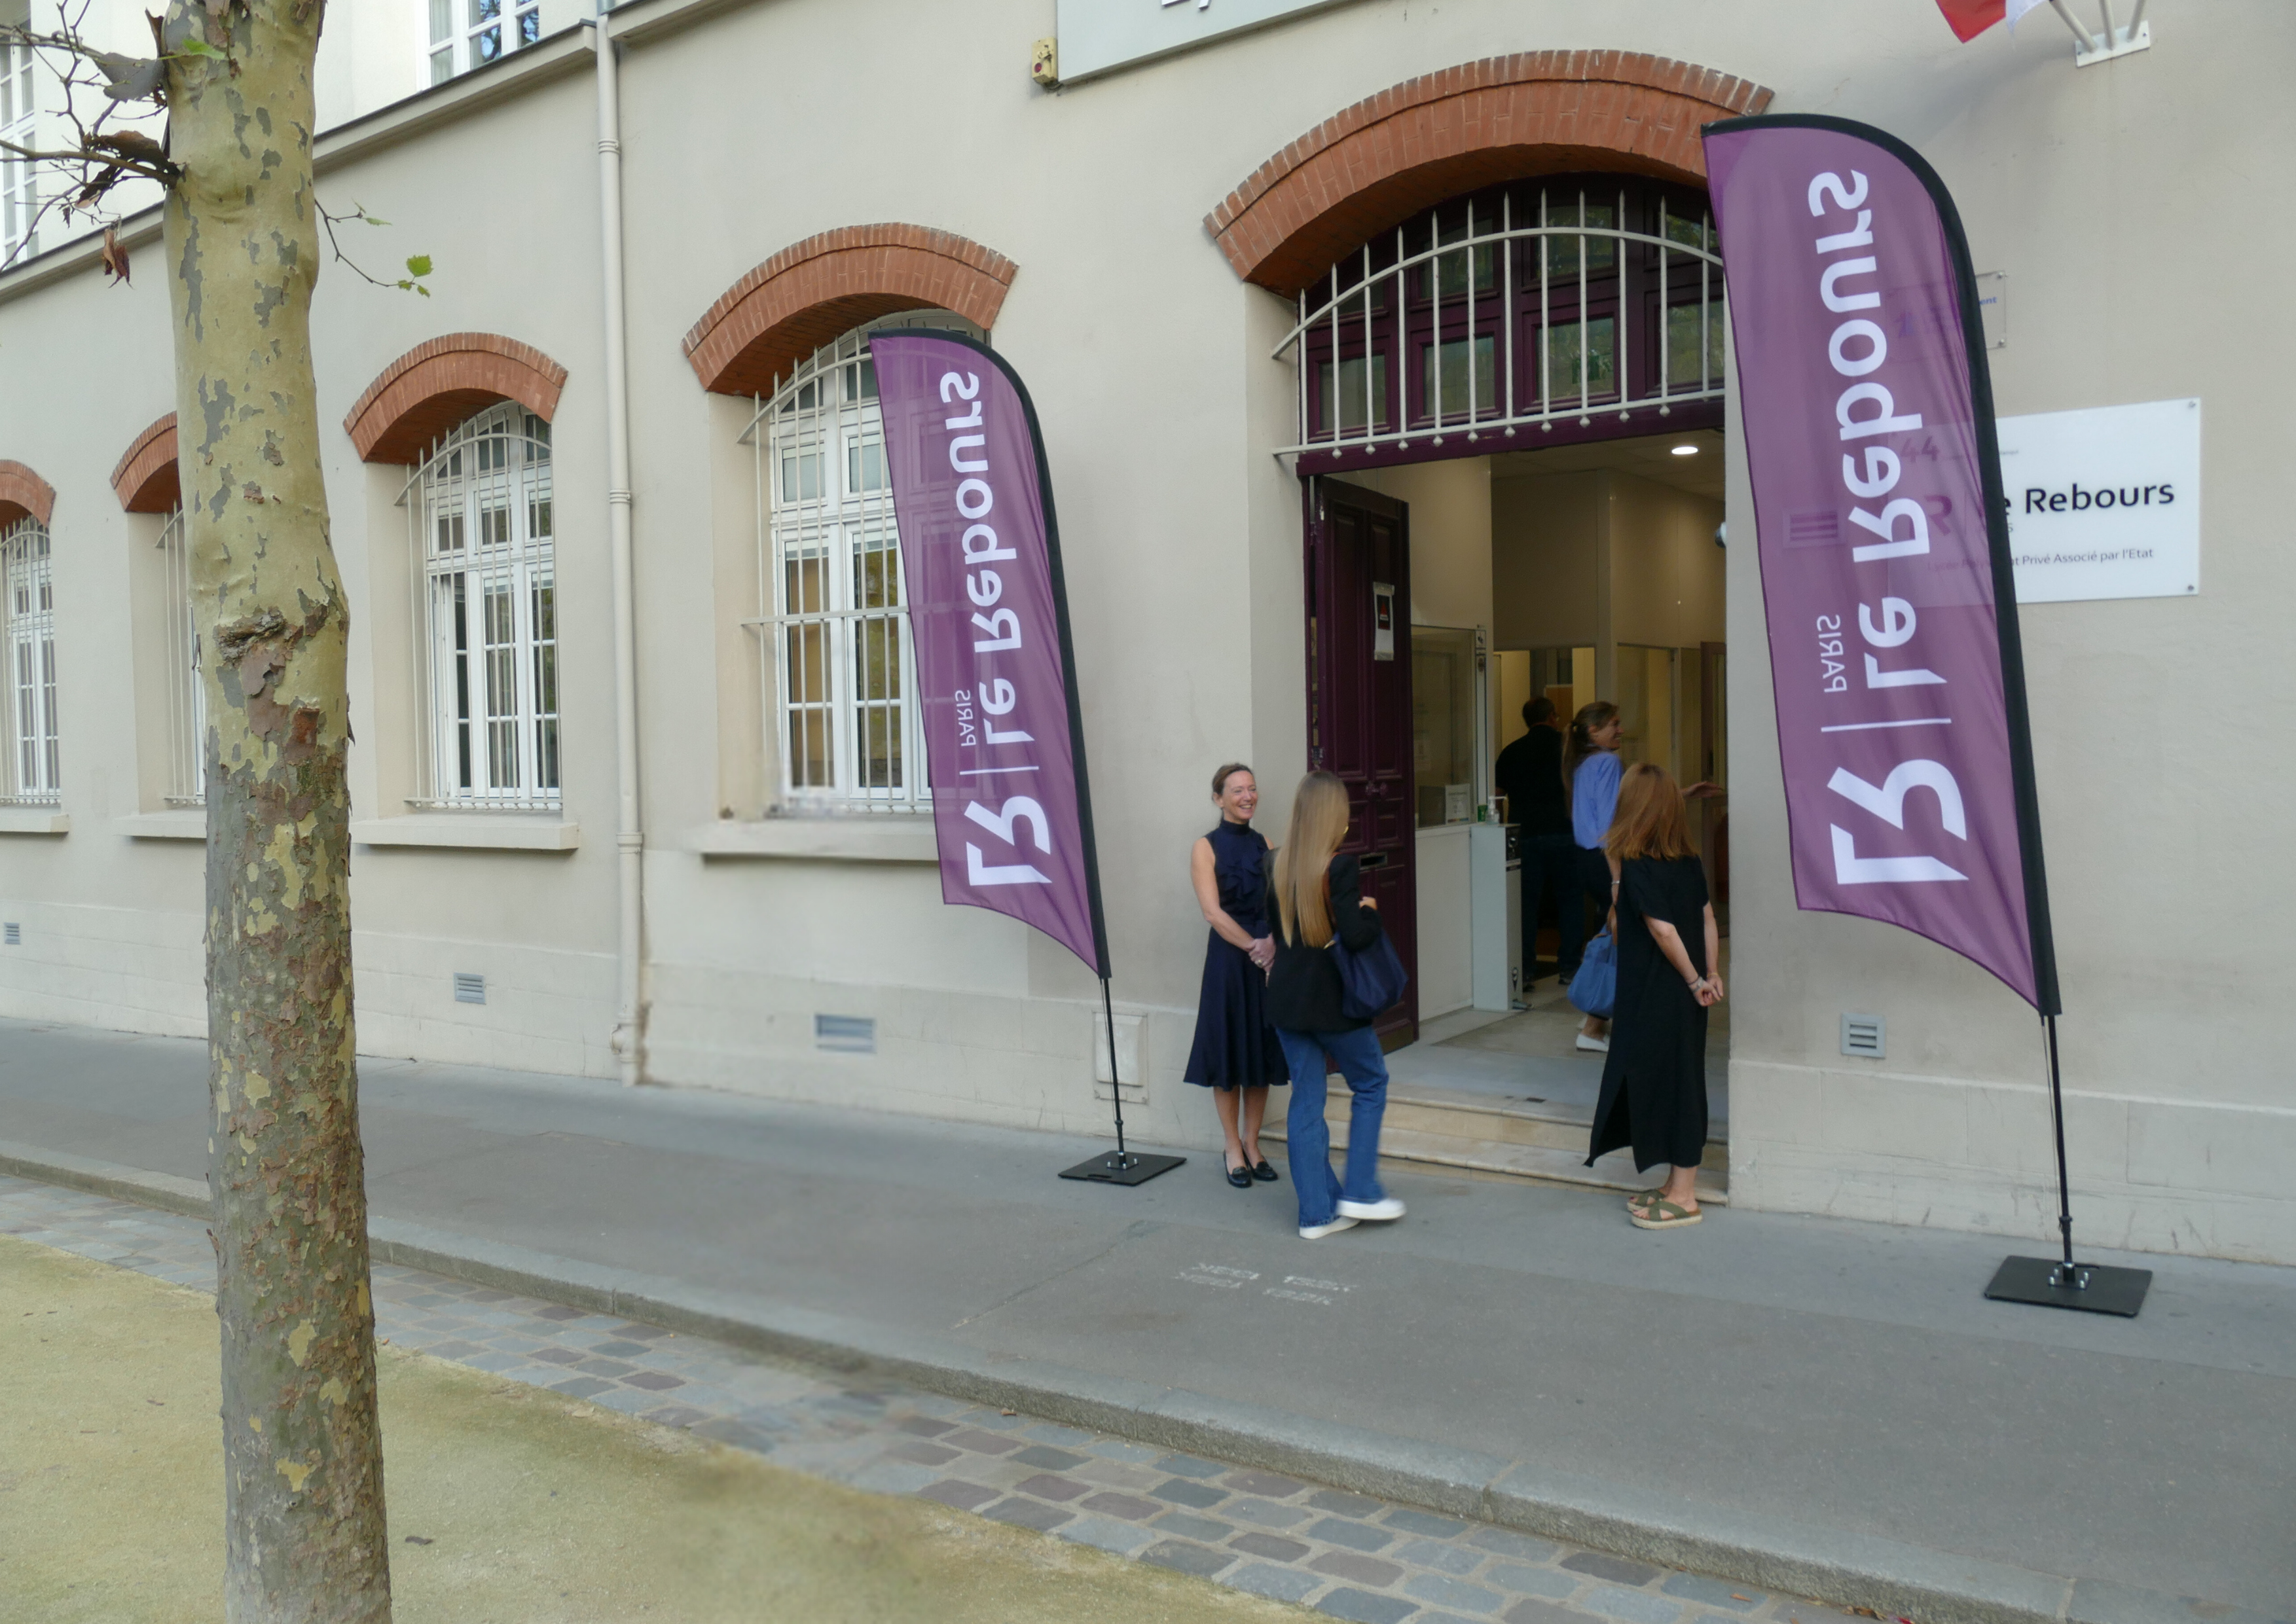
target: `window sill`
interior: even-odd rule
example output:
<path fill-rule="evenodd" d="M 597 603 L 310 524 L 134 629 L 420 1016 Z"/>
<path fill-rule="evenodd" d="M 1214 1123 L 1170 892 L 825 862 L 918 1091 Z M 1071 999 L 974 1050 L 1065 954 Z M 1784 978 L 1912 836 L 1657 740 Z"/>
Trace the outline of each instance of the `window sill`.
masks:
<path fill-rule="evenodd" d="M 752 821 L 722 820 L 693 831 L 683 843 L 707 858 L 750 858 L 936 864 L 939 859 L 933 820 L 930 816 L 899 815 L 862 817 L 774 818 Z"/>
<path fill-rule="evenodd" d="M 0 805 L 0 834 L 60 835 L 68 833 L 70 824 L 70 816 L 57 808 L 37 805 Z"/>
<path fill-rule="evenodd" d="M 207 831 L 205 810 L 185 808 L 142 814 L 114 819 L 114 828 L 131 840 L 150 840 L 204 841 Z"/>
<path fill-rule="evenodd" d="M 448 849 L 494 850 L 571 851 L 579 846 L 579 823 L 561 818 L 485 813 L 418 813 L 392 817 L 353 822 L 348 829 L 354 844 L 373 847 Z"/>

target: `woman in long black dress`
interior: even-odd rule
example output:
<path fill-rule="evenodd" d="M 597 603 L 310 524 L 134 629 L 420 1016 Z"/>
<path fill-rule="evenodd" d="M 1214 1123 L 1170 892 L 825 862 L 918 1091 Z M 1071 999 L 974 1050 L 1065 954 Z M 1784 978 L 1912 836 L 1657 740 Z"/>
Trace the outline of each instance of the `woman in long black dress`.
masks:
<path fill-rule="evenodd" d="M 1185 1079 L 1212 1088 L 1224 1134 L 1226 1180 L 1237 1189 L 1278 1179 L 1278 1174 L 1259 1152 L 1258 1136 L 1265 1115 L 1268 1087 L 1289 1080 L 1283 1050 L 1266 1013 L 1267 967 L 1275 956 L 1267 916 L 1265 860 L 1268 843 L 1250 825 L 1259 801 L 1256 781 L 1249 767 L 1232 763 L 1222 767 L 1212 778 L 1213 799 L 1221 814 L 1220 824 L 1194 842 L 1191 858 L 1193 888 L 1210 931 L 1201 990 L 1198 1020 Z"/>
<path fill-rule="evenodd" d="M 1708 1133 L 1705 1054 L 1709 1009 L 1725 996 L 1718 967 L 1718 932 L 1701 863 L 1691 846 L 1685 799 L 1668 772 L 1653 764 L 1638 764 L 1626 769 L 1606 846 L 1621 874 L 1617 905 L 1617 987 L 1611 1036 L 1592 1131 L 1589 1161 L 1631 1145 L 1638 1172 L 1663 1163 L 1671 1169 L 1665 1185 L 1628 1199 L 1628 1216 L 1636 1226 L 1652 1229 L 1683 1227 L 1702 1221 L 1694 1182 Z"/>

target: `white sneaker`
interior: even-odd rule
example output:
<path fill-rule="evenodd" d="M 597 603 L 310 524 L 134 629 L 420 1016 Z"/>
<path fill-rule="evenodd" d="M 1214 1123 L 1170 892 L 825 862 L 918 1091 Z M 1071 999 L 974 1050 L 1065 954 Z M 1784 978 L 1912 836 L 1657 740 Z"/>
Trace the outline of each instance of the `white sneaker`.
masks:
<path fill-rule="evenodd" d="M 1337 1211 L 1350 1221 L 1386 1221 L 1400 1218 L 1406 1212 L 1405 1203 L 1398 1198 L 1389 1197 L 1375 1202 L 1360 1202 L 1340 1200 L 1335 1203 Z"/>
<path fill-rule="evenodd" d="M 1341 1216 L 1322 1225 L 1301 1226 L 1299 1232 L 1303 1240 L 1316 1240 L 1355 1226 L 1357 1221 L 1355 1217 Z"/>
<path fill-rule="evenodd" d="M 1604 1054 L 1609 1052 L 1610 1043 L 1608 1038 L 1592 1037 L 1581 1031 L 1576 1038 L 1576 1049 L 1582 1051 Z"/>

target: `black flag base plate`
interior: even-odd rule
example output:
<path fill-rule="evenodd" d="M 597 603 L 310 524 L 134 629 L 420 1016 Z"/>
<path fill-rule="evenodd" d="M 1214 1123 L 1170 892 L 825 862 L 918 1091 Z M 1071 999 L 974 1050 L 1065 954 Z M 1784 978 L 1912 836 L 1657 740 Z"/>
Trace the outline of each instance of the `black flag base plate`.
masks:
<path fill-rule="evenodd" d="M 2053 1307 L 2130 1317 L 2139 1315 L 2152 1277 L 2152 1271 L 2096 1265 L 2067 1265 L 2058 1259 L 2013 1256 L 2005 1260 L 1983 1294 L 1990 1300 Z"/>
<path fill-rule="evenodd" d="M 1059 1177 L 1063 1179 L 1086 1180 L 1128 1186 L 1140 1185 L 1184 1164 L 1185 1157 L 1109 1151 L 1062 1171 Z"/>

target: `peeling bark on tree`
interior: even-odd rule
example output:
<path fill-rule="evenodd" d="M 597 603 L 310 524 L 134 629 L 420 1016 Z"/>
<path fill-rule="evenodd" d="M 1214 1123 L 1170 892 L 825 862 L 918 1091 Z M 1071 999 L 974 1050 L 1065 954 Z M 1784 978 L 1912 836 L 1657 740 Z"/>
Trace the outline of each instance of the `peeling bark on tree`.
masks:
<path fill-rule="evenodd" d="M 317 0 L 172 0 L 166 25 L 170 52 L 201 38 L 229 58 L 176 54 L 169 62 L 170 158 L 184 169 L 166 202 L 184 498 L 207 699 L 207 954 L 212 1114 L 210 1127 L 227 1505 L 226 1612 L 234 1624 L 388 1620 L 390 1611 L 362 1156 L 357 1129 L 348 876 L 346 603 L 331 548 L 308 320 L 323 240 L 313 183 L 314 63 L 322 9 Z"/>

